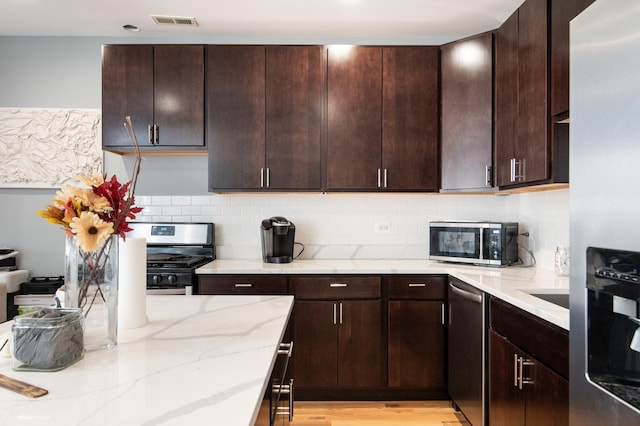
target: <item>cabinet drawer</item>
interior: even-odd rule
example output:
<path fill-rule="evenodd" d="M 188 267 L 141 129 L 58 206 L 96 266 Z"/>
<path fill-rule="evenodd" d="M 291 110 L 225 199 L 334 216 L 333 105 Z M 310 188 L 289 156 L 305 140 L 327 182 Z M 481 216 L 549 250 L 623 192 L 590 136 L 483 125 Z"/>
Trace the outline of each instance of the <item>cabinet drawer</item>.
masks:
<path fill-rule="evenodd" d="M 569 336 L 567 331 L 557 326 L 524 311 L 497 298 L 492 298 L 490 306 L 490 324 L 491 328 L 528 353 L 554 370 L 564 378 L 568 378 L 569 370 Z"/>
<path fill-rule="evenodd" d="M 444 299 L 446 294 L 446 276 L 430 276 L 418 275 L 416 276 L 392 276 L 388 278 L 388 297 L 391 299 Z"/>
<path fill-rule="evenodd" d="M 199 294 L 216 295 L 245 294 L 287 294 L 287 282 L 286 277 L 276 277 L 230 275 L 232 276 L 199 276 Z"/>
<path fill-rule="evenodd" d="M 294 277 L 290 279 L 295 297 L 301 299 L 348 299 L 377 298 L 381 298 L 381 277 L 375 277 L 336 276 L 326 277 L 314 277 Z"/>

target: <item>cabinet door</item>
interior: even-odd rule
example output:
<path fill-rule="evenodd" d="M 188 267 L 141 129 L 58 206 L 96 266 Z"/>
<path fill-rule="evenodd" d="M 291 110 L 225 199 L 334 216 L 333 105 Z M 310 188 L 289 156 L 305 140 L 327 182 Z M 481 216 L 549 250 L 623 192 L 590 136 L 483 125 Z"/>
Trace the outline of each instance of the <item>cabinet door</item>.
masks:
<path fill-rule="evenodd" d="M 383 385 L 382 368 L 382 345 L 381 300 L 376 300 L 340 301 L 338 307 L 338 361 L 337 368 L 338 386 L 345 387 L 366 387 L 379 386 Z"/>
<path fill-rule="evenodd" d="M 489 422 L 490 426 L 516 426 L 525 424 L 525 394 L 515 383 L 517 368 L 515 357 L 524 356 L 524 353 L 501 336 L 490 330 L 489 335 Z"/>
<path fill-rule="evenodd" d="M 390 190 L 408 190 L 435 191 L 439 190 L 438 143 L 439 109 L 438 81 L 439 77 L 439 51 L 437 47 L 385 47 L 382 51 L 383 58 L 382 95 L 382 161 L 383 177 L 382 188 Z"/>
<path fill-rule="evenodd" d="M 337 302 L 331 301 L 312 301 L 296 300 L 295 307 L 294 339 L 295 345 L 294 352 L 295 366 L 294 377 L 296 388 L 337 387 L 338 362 L 337 357 L 338 350 L 337 329 Z"/>
<path fill-rule="evenodd" d="M 495 144 L 496 168 L 495 175 L 497 186 L 511 185 L 511 159 L 515 157 L 515 141 L 517 137 L 516 127 L 518 106 L 518 23 L 519 13 L 517 9 L 495 32 Z"/>
<path fill-rule="evenodd" d="M 207 49 L 206 91 L 207 95 L 207 137 L 209 165 L 209 189 L 261 189 L 261 172 L 264 167 L 265 145 L 265 48 L 258 46 L 231 46 L 209 45 Z"/>
<path fill-rule="evenodd" d="M 204 47 L 196 45 L 161 45 L 154 47 L 154 122 L 158 127 L 158 146 L 197 146 L 204 147 Z"/>
<path fill-rule="evenodd" d="M 493 37 L 490 32 L 482 35 L 442 46 L 442 83 L 442 188 L 446 190 L 481 189 L 492 188 L 493 106 Z"/>
<path fill-rule="evenodd" d="M 445 329 L 442 323 L 442 302 L 418 300 L 389 300 L 388 305 L 388 383 L 390 387 L 437 388 L 446 388 L 445 365 Z"/>
<path fill-rule="evenodd" d="M 128 114 L 131 118 L 141 147 L 149 147 L 148 126 L 153 124 L 153 45 L 104 45 L 102 53 L 102 132 L 103 144 L 104 148 L 113 147 L 131 148 L 131 142 L 123 125 Z"/>
<path fill-rule="evenodd" d="M 549 146 L 548 125 L 549 119 L 547 67 L 548 50 L 547 45 L 548 36 L 547 15 L 547 0 L 526 0 L 519 9 L 518 50 L 518 129 L 515 152 L 517 160 L 523 161 L 519 174 L 523 176 L 517 182 L 532 182 L 549 178 Z"/>
<path fill-rule="evenodd" d="M 382 49 L 374 47 L 358 47 L 330 46 L 327 51 L 328 119 L 327 161 L 326 168 L 326 189 L 331 190 L 372 190 L 378 188 L 378 174 L 381 168 L 382 64 Z"/>
<path fill-rule="evenodd" d="M 569 108 L 569 49 L 570 45 L 569 34 L 569 22 L 581 12 L 589 6 L 595 0 L 562 0 L 562 1 L 551 1 L 551 30 L 550 55 L 551 115 L 554 116 L 567 112 Z"/>
<path fill-rule="evenodd" d="M 321 48 L 317 46 L 267 46 L 266 51 L 266 164 L 268 170 L 268 189 L 321 189 L 321 122 L 323 102 L 321 56 Z"/>
<path fill-rule="evenodd" d="M 531 360 L 534 364 L 527 367 L 527 373 L 533 383 L 524 385 L 526 392 L 526 426 L 565 426 L 569 425 L 569 382 L 550 369 L 536 360 Z"/>

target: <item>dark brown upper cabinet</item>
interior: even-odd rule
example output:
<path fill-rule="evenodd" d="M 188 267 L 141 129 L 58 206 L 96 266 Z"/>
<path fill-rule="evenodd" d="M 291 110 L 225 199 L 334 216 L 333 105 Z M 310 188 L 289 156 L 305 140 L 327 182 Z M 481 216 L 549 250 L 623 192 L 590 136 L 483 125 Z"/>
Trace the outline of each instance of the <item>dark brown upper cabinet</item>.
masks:
<path fill-rule="evenodd" d="M 203 46 L 191 45 L 104 45 L 103 49 L 102 82 L 103 149 L 118 152 L 132 152 L 132 145 L 123 124 L 127 115 L 131 116 L 141 149 L 162 151 L 189 150 L 205 151 L 204 128 L 204 59 Z"/>
<path fill-rule="evenodd" d="M 496 69 L 495 110 L 496 118 L 495 137 L 497 184 L 501 186 L 513 185 L 547 180 L 551 177 L 549 171 L 550 154 L 548 128 L 549 119 L 548 108 L 548 84 L 547 75 L 548 53 L 547 0 L 527 0 L 521 6 L 496 32 Z"/>
<path fill-rule="evenodd" d="M 327 146 L 327 190 L 351 189 L 372 190 L 379 188 L 379 176 L 381 172 L 381 147 L 382 139 L 381 128 L 382 106 L 382 48 L 371 47 L 330 46 L 327 50 L 328 139 Z"/>
<path fill-rule="evenodd" d="M 441 86 L 442 108 L 442 190 L 447 191 L 481 191 L 492 190 L 493 181 L 493 33 L 486 33 L 441 46 Z"/>
<path fill-rule="evenodd" d="M 328 46 L 327 51 L 327 134 L 326 189 L 331 191 L 435 191 L 439 188 L 438 148 L 438 130 L 439 102 L 438 89 L 439 67 L 439 51 L 437 47 L 362 47 Z"/>
<path fill-rule="evenodd" d="M 321 48 L 317 46 L 207 46 L 207 141 L 209 149 L 209 187 L 210 191 L 233 190 L 321 190 L 321 151 L 322 83 Z"/>
<path fill-rule="evenodd" d="M 514 145 L 517 138 L 516 129 L 516 123 L 518 116 L 518 28 L 519 13 L 517 9 L 495 32 L 495 86 L 494 90 L 495 136 L 495 169 L 496 184 L 502 186 L 510 184 L 512 175 L 511 160 L 514 156 Z"/>
<path fill-rule="evenodd" d="M 568 182 L 568 145 L 569 137 L 567 125 L 558 122 L 569 116 L 569 21 L 590 4 L 593 0 L 526 0 L 495 33 L 495 152 L 497 185 L 506 188 L 543 184 Z"/>
<path fill-rule="evenodd" d="M 569 54 L 570 42 L 569 38 L 570 26 L 570 21 L 596 0 L 555 0 L 551 2 L 551 71 L 550 75 L 551 93 L 551 115 L 563 119 L 562 115 L 569 116 Z"/>
<path fill-rule="evenodd" d="M 322 48 L 318 46 L 267 46 L 266 52 L 266 144 L 265 165 L 268 171 L 268 189 L 321 190 L 321 138 L 323 99 L 322 65 L 321 60 Z"/>

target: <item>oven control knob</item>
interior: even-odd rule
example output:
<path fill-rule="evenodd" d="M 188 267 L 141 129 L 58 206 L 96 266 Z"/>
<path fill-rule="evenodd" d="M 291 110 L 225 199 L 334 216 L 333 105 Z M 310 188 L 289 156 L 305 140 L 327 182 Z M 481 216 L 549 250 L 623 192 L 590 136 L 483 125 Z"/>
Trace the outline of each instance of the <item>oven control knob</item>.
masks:
<path fill-rule="evenodd" d="M 171 284 L 173 284 L 177 282 L 177 276 L 172 274 L 167 277 L 168 282 Z"/>
<path fill-rule="evenodd" d="M 152 280 L 154 284 L 160 284 L 162 280 L 162 276 L 160 275 L 153 275 Z"/>

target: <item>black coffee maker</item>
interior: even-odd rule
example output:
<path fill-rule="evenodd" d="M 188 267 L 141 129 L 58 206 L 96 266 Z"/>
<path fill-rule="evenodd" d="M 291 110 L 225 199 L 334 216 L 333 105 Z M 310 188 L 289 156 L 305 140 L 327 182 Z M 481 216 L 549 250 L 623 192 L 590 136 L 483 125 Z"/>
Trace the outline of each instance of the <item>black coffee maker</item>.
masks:
<path fill-rule="evenodd" d="M 295 225 L 284 217 L 276 216 L 262 221 L 261 226 L 261 231 L 262 251 L 263 261 L 267 263 L 290 263 L 293 259 L 293 255 L 295 232 Z"/>

